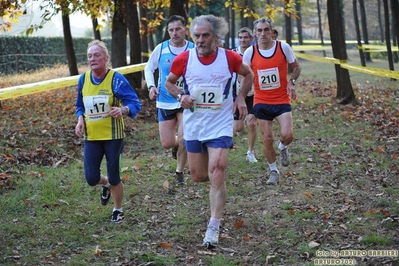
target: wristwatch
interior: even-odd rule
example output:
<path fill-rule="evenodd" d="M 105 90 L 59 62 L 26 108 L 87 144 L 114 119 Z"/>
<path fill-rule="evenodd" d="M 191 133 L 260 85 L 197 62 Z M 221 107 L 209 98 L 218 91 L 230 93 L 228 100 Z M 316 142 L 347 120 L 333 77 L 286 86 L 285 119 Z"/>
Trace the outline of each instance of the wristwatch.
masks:
<path fill-rule="evenodd" d="M 291 79 L 289 80 L 292 84 L 292 85 L 296 86 L 295 85 L 296 80 L 295 79 Z"/>
<path fill-rule="evenodd" d="M 152 85 L 149 87 L 148 86 L 148 91 L 150 91 L 152 87 L 156 87 Z"/>
<path fill-rule="evenodd" d="M 121 107 L 120 110 L 121 108 L 121 114 L 124 115 L 125 113 L 125 108 Z"/>

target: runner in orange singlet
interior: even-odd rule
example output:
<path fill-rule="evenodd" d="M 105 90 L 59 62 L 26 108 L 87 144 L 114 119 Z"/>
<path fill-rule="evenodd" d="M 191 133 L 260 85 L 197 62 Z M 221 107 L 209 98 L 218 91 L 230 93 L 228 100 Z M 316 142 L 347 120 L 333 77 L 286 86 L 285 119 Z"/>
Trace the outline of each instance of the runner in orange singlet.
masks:
<path fill-rule="evenodd" d="M 250 66 L 254 74 L 254 85 L 255 89 L 254 100 L 254 114 L 257 119 L 262 134 L 263 150 L 269 165 L 270 171 L 270 176 L 266 183 L 268 185 L 276 185 L 279 181 L 279 172 L 276 162 L 276 153 L 273 146 L 274 137 L 273 132 L 273 121 L 277 120 L 280 130 L 279 129 L 280 140 L 278 146 L 280 154 L 280 163 L 284 166 L 290 165 L 290 160 L 287 146 L 293 141 L 293 129 L 291 100 L 296 100 L 295 82 L 299 76 L 301 71 L 301 67 L 294 54 L 291 47 L 287 43 L 273 40 L 273 24 L 270 19 L 262 18 L 254 22 L 254 33 L 257 37 L 257 44 L 248 48 L 245 52 L 243 58 L 244 63 Z M 292 67 L 293 71 L 288 81 L 288 64 Z"/>

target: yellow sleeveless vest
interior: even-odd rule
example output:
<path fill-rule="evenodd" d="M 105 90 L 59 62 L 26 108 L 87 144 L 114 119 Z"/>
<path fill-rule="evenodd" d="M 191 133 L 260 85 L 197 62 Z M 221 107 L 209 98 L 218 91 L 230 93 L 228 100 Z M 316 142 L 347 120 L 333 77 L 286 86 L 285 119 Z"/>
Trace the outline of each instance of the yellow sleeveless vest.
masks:
<path fill-rule="evenodd" d="M 110 116 L 108 114 L 112 107 L 121 107 L 121 101 L 114 96 L 112 86 L 113 77 L 115 72 L 113 70 L 109 70 L 104 79 L 98 84 L 93 84 L 91 80 L 91 71 L 86 71 L 82 92 L 83 100 L 85 108 L 85 124 L 86 126 L 85 139 L 93 141 L 98 140 L 108 140 L 124 138 L 124 124 L 123 117 L 117 119 Z"/>

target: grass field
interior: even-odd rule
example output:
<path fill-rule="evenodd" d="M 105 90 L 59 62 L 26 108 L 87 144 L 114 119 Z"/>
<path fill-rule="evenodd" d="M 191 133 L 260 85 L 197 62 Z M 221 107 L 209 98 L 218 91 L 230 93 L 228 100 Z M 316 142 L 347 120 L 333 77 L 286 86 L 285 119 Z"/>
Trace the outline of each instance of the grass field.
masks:
<path fill-rule="evenodd" d="M 0 125 L 2 135 L 0 139 L 0 240 L 0 265 L 7 265 L 280 265 L 321 265 L 323 259 L 341 258 L 362 265 L 399 265 L 399 171 L 398 164 L 399 92 L 397 83 L 385 78 L 351 72 L 351 81 L 360 104 L 344 106 L 337 104 L 334 65 L 301 61 L 303 70 L 297 86 L 300 99 L 293 104 L 295 141 L 290 145 L 291 165 L 285 168 L 279 167 L 282 178 L 279 185 L 271 187 L 265 185 L 268 169 L 259 138 L 255 148 L 259 163 L 249 165 L 245 160 L 247 141 L 245 133 L 235 137 L 235 149 L 230 151 L 227 183 L 228 197 L 221 228 L 220 246 L 215 250 L 209 251 L 200 246 L 209 216 L 208 184 L 194 184 L 186 170 L 187 184 L 180 188 L 172 187 L 176 162 L 169 151 L 161 148 L 154 112 L 154 103 L 143 98 L 143 110 L 136 119 L 127 122 L 125 151 L 122 172 L 125 188 L 124 208 L 126 219 L 121 225 L 110 224 L 109 220 L 112 208 L 112 199 L 108 206 L 101 206 L 99 200 L 100 187 L 88 187 L 83 178 L 82 142 L 74 136 L 74 108 L 75 88 L 67 88 L 2 102 Z M 27 75 L 2 79 L 0 87 L 16 85 L 22 80 L 31 82 L 68 75 L 65 67 Z M 385 62 L 375 60 L 370 66 L 384 68 Z"/>

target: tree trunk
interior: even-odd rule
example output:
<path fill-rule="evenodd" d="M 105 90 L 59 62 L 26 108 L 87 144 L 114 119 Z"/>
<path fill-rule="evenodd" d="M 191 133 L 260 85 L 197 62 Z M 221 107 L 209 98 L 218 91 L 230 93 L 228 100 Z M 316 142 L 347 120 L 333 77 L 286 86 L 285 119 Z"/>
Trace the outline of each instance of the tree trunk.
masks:
<path fill-rule="evenodd" d="M 298 34 L 298 41 L 299 45 L 303 45 L 303 36 L 302 25 L 301 8 L 301 1 L 297 0 L 296 1 L 296 6 L 295 4 L 297 16 L 299 16 L 296 19 L 296 23 Z"/>
<path fill-rule="evenodd" d="M 392 0 L 390 1 L 391 5 L 391 10 L 392 20 L 391 24 L 392 30 L 391 29 L 392 35 L 393 42 L 392 40 L 393 47 L 394 46 L 398 46 L 398 38 L 397 34 L 398 28 L 397 30 L 398 24 L 397 26 L 397 21 L 399 14 L 399 13 L 396 12 L 399 12 L 399 4 L 398 0 Z M 393 52 L 393 57 L 394 63 L 399 63 L 398 52 L 394 51 L 396 52 Z M 395 6 L 396 4 L 396 8 Z"/>
<path fill-rule="evenodd" d="M 364 0 L 359 0 L 359 5 L 360 9 L 361 19 L 362 30 L 363 34 L 364 44 L 369 44 L 368 34 L 367 29 L 367 22 L 366 13 L 365 9 Z M 365 56 L 367 62 L 371 62 L 371 56 L 369 52 L 367 52 L 366 51 Z"/>
<path fill-rule="evenodd" d="M 225 42 L 224 44 L 224 48 L 229 49 L 230 45 L 230 40 L 231 36 L 234 36 L 234 32 L 233 34 L 230 30 L 224 38 Z M 230 29 L 231 29 L 231 21 L 230 12 L 231 8 L 229 7 L 225 9 L 225 18 L 228 24 Z"/>
<path fill-rule="evenodd" d="M 243 25 L 247 25 L 245 26 L 249 25 L 249 20 L 247 16 L 246 18 L 243 14 Z M 248 5 L 248 0 L 244 0 L 243 3 L 244 1 L 244 7 L 247 7 Z"/>
<path fill-rule="evenodd" d="M 188 0 L 170 0 L 170 7 L 169 12 L 170 16 L 173 15 L 179 15 L 185 18 L 186 23 L 188 23 Z M 164 39 L 162 40 L 166 40 L 170 39 L 170 37 L 168 31 L 165 31 Z"/>
<path fill-rule="evenodd" d="M 394 19 L 395 20 L 391 23 L 395 25 L 395 37 L 394 37 L 399 45 L 399 0 L 391 0 L 391 11 L 393 15 Z"/>
<path fill-rule="evenodd" d="M 151 51 L 154 50 L 156 45 L 155 46 L 154 38 L 154 34 L 150 34 L 152 35 L 149 35 L 147 39 L 148 41 L 149 50 Z"/>
<path fill-rule="evenodd" d="M 247 28 L 248 26 L 251 30 L 253 28 L 253 24 L 255 20 L 254 19 L 252 16 L 250 16 L 247 21 L 247 26 L 248 24 Z M 254 11 L 256 11 L 253 8 L 253 0 L 248 0 L 248 6 L 249 10 Z"/>
<path fill-rule="evenodd" d="M 387 51 L 389 67 L 390 70 L 394 70 L 393 58 L 392 54 L 391 43 L 389 19 L 389 13 L 388 0 L 383 0 L 384 11 L 385 25 L 385 34 Z"/>
<path fill-rule="evenodd" d="M 380 30 L 379 31 L 381 38 L 381 42 L 383 43 L 385 41 L 384 34 L 382 18 L 381 13 L 381 0 L 378 0 L 378 14 L 379 28 Z"/>
<path fill-rule="evenodd" d="M 248 25 L 246 24 L 245 23 L 244 17 L 244 13 L 243 9 L 240 9 L 239 13 L 240 15 L 241 27 L 248 27 Z M 249 28 L 253 29 L 253 27 L 250 27 Z"/>
<path fill-rule="evenodd" d="M 353 0 L 353 10 L 355 26 L 356 33 L 358 46 L 359 54 L 361 60 L 361 64 L 362 66 L 366 66 L 364 55 L 362 47 L 362 43 L 361 39 L 359 23 L 357 9 L 357 1 L 355 0 Z"/>
<path fill-rule="evenodd" d="M 286 41 L 291 47 L 292 45 L 292 23 L 291 14 L 287 15 L 285 15 L 285 25 L 286 37 Z M 292 68 L 289 64 L 288 67 L 288 73 L 292 73 Z"/>
<path fill-rule="evenodd" d="M 139 16 L 137 6 L 137 2 L 133 1 L 126 1 L 126 13 L 128 29 L 129 33 L 130 49 L 130 61 L 129 65 L 133 65 L 136 64 L 141 63 L 141 38 L 139 20 Z M 140 71 L 129 74 L 126 76 L 133 87 L 134 88 L 141 88 L 142 74 L 143 72 Z"/>
<path fill-rule="evenodd" d="M 291 47 L 292 45 L 292 23 L 291 14 L 283 16 L 285 17 L 285 29 L 286 41 Z"/>
<path fill-rule="evenodd" d="M 98 19 L 93 16 L 92 18 L 92 22 L 93 30 L 94 39 L 99 40 L 101 40 L 101 35 L 99 30 L 97 29 L 98 25 Z"/>
<path fill-rule="evenodd" d="M 148 34 L 147 12 L 147 8 L 145 7 L 143 7 L 142 3 L 139 3 L 139 8 L 140 12 L 141 32 L 142 32 L 141 37 L 141 46 L 142 58 L 142 62 L 147 62 L 149 58 L 148 54 L 149 52 L 148 42 L 148 38 L 149 32 Z M 141 19 L 141 18 L 145 18 L 143 19 Z"/>
<path fill-rule="evenodd" d="M 71 76 L 78 75 L 79 73 L 78 71 L 76 58 L 73 43 L 70 27 L 69 14 L 63 10 L 62 14 L 63 30 L 64 38 L 64 42 L 66 53 L 68 64 L 69 71 Z"/>
<path fill-rule="evenodd" d="M 231 47 L 234 48 L 235 48 L 236 44 L 235 43 L 236 34 L 237 30 L 236 32 L 235 21 L 235 12 L 230 6 L 231 14 L 231 34 L 232 38 L 231 36 L 232 43 Z M 251 28 L 253 27 L 248 27 Z"/>
<path fill-rule="evenodd" d="M 324 46 L 324 40 L 322 27 L 321 12 L 320 4 L 320 0 L 317 0 L 318 19 L 319 35 L 319 37 L 321 41 L 321 45 Z M 323 50 L 323 56 L 326 57 L 326 52 L 327 51 Z"/>
<path fill-rule="evenodd" d="M 343 12 L 341 4 L 341 1 L 333 0 L 327 0 L 327 8 L 328 20 L 330 31 L 331 42 L 333 53 L 334 58 L 344 61 L 347 61 L 347 56 L 345 40 L 345 35 L 343 19 Z M 348 69 L 341 68 L 340 63 L 335 65 L 337 84 L 337 99 L 342 99 L 340 103 L 342 104 L 357 103 L 351 83 Z"/>
<path fill-rule="evenodd" d="M 126 54 L 127 47 L 126 44 L 126 40 L 127 30 L 125 16 L 125 0 L 115 0 L 114 5 L 115 5 L 114 9 L 114 14 L 112 20 L 112 29 L 111 33 L 112 37 L 111 46 L 111 62 L 113 68 L 119 67 L 127 65 Z"/>

